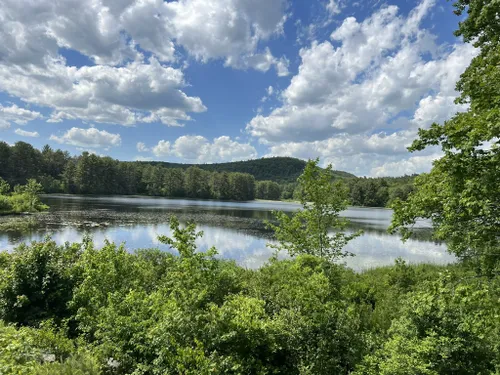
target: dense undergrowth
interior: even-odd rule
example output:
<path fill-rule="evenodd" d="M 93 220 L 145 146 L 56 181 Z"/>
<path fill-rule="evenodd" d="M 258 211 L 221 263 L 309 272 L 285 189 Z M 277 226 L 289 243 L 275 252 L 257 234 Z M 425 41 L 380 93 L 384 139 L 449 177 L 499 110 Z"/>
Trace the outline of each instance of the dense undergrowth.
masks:
<path fill-rule="evenodd" d="M 131 252 L 111 242 L 98 250 L 89 239 L 81 243 L 58 246 L 51 240 L 21 246 L 11 253 L 0 253 L 0 374 L 373 374 L 500 374 L 500 279 L 479 277 L 464 265 L 410 265 L 398 260 L 394 266 L 377 268 L 360 273 L 310 255 L 282 261 L 273 259 L 259 270 L 244 269 L 233 262 L 216 258 L 215 248 L 203 254 L 196 252 L 194 241 L 197 235 L 193 224 L 183 229 L 173 220 L 174 238 L 160 238 L 178 251 L 175 255 L 152 249 Z"/>

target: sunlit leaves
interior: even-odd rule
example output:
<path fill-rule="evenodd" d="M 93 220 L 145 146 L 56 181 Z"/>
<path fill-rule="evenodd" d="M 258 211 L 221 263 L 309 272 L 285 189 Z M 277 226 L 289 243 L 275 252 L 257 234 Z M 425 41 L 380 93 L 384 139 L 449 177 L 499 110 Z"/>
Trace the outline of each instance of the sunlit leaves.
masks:
<path fill-rule="evenodd" d="M 308 162 L 304 171 L 298 180 L 302 209 L 294 213 L 290 216 L 283 212 L 274 212 L 275 219 L 278 224 L 268 223 L 269 227 L 274 231 L 278 244 L 268 245 L 279 250 L 286 250 L 290 255 L 305 254 L 315 255 L 330 260 L 335 260 L 348 255 L 343 249 L 348 242 L 360 234 L 347 235 L 341 231 L 347 226 L 347 221 L 339 216 L 340 212 L 347 208 L 348 202 L 348 189 L 341 181 L 332 182 L 332 165 L 323 170 L 318 166 L 319 160 Z M 331 234 L 332 230 L 337 232 Z"/>

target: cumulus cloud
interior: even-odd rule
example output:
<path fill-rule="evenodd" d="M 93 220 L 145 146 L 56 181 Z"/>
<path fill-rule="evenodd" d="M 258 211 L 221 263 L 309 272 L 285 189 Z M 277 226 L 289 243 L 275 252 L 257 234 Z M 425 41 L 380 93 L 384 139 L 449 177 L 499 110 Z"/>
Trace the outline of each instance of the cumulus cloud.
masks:
<path fill-rule="evenodd" d="M 115 147 L 121 145 L 121 136 L 118 134 L 114 134 L 103 130 L 101 131 L 95 128 L 91 128 L 85 129 L 73 127 L 67 131 L 61 136 L 51 135 L 50 139 L 62 144 L 64 144 L 81 147 L 100 148 L 106 149 L 110 147 Z"/>
<path fill-rule="evenodd" d="M 371 172 L 372 175 L 377 177 L 390 176 L 401 176 L 406 174 L 410 174 L 428 172 L 432 165 L 433 162 L 443 156 L 441 153 L 434 153 L 436 154 L 422 156 L 420 155 L 413 156 L 407 159 L 396 161 L 384 163 L 383 165 L 373 168 Z"/>
<path fill-rule="evenodd" d="M 19 129 L 14 130 L 15 134 L 25 137 L 39 137 L 39 133 L 35 131 L 35 132 L 24 131 L 24 130 L 17 128 Z"/>
<path fill-rule="evenodd" d="M 151 150 L 144 144 L 146 143 L 140 142 L 138 142 L 136 146 L 138 152 L 148 152 Z"/>
<path fill-rule="evenodd" d="M 172 144 L 168 141 L 162 140 L 152 149 L 154 154 L 158 157 L 172 156 L 192 162 L 203 163 L 210 162 L 208 163 L 218 162 L 233 161 L 251 159 L 257 157 L 257 151 L 253 146 L 247 143 L 240 143 L 227 136 L 223 136 L 216 138 L 211 142 L 203 136 L 195 135 L 189 136 L 181 136 Z"/>
<path fill-rule="evenodd" d="M 285 12 L 287 7 L 287 0 L 182 0 L 167 3 L 163 3 L 166 15 L 170 17 L 176 40 L 181 45 L 193 56 L 198 60 L 205 61 L 212 59 L 224 59 L 226 65 L 239 68 L 246 68 L 251 67 L 265 72 L 274 64 L 281 75 L 285 75 L 284 62 L 272 56 L 269 49 L 259 52 L 258 47 L 259 42 L 268 39 L 272 36 L 283 32 L 283 26 L 286 20 Z"/>
<path fill-rule="evenodd" d="M 290 156 L 305 159 L 313 159 L 319 156 L 323 164 L 332 164 L 335 169 L 349 171 L 359 176 L 374 175 L 382 175 L 385 171 L 387 175 L 398 175 L 388 168 L 377 170 L 381 165 L 401 161 L 408 156 L 407 148 L 416 136 L 416 132 L 406 130 L 393 133 L 389 135 L 383 132 L 368 136 L 363 134 L 355 135 L 344 134 L 324 140 L 307 142 L 285 142 L 271 145 L 268 156 Z M 436 148 L 430 148 L 424 151 L 425 156 L 436 154 Z M 414 173 L 414 168 L 405 173 Z M 424 166 L 430 167 L 430 162 Z"/>
<path fill-rule="evenodd" d="M 434 35 L 420 26 L 434 4 L 434 0 L 424 0 L 405 17 L 400 15 L 397 6 L 384 6 L 361 22 L 353 17 L 346 18 L 339 27 L 332 31 L 329 41 L 314 41 L 311 45 L 300 50 L 301 64 L 298 71 L 282 94 L 282 105 L 274 109 L 268 114 L 259 113 L 247 125 L 247 131 L 262 143 L 269 145 L 271 154 L 290 154 L 290 150 L 304 151 L 311 157 L 321 156 L 335 162 L 337 168 L 357 171 L 363 175 L 382 172 L 372 170 L 375 166 L 394 161 L 396 147 L 400 158 L 410 157 L 403 146 L 392 146 L 392 140 L 376 151 L 368 151 L 367 146 L 374 140 L 373 135 L 390 140 L 391 134 L 404 135 L 406 143 L 415 137 L 417 128 L 429 126 L 433 121 L 441 121 L 467 107 L 454 104 L 456 82 L 477 52 L 471 45 L 459 43 L 449 46 L 438 46 Z M 341 155 L 353 155 L 348 160 Z"/>
<path fill-rule="evenodd" d="M 261 48 L 259 43 L 282 33 L 286 18 L 287 0 L 182 0 L 167 2 L 160 0 L 42 0 L 32 2 L 5 0 L 0 9 L 0 89 L 27 102 L 53 108 L 49 122 L 78 119 L 86 121 L 132 125 L 143 122 L 161 122 L 170 126 L 178 126 L 191 119 L 189 114 L 203 112 L 206 108 L 199 97 L 190 97 L 183 91 L 186 85 L 182 70 L 166 66 L 165 63 L 179 62 L 182 56 L 178 46 L 189 55 L 202 62 L 220 58 L 228 66 L 245 69 L 250 68 L 266 71 L 274 66 L 279 76 L 288 75 L 288 59 L 275 57 L 268 48 Z M 93 63 L 86 66 L 70 66 L 60 53 L 61 49 L 74 50 L 88 57 Z M 7 127 L 8 120 L 0 118 L 0 126 Z M 148 52 L 146 60 L 143 51 Z"/>
<path fill-rule="evenodd" d="M 158 157 L 166 156 L 170 154 L 171 150 L 170 143 L 169 141 L 161 140 L 160 140 L 157 145 L 152 148 L 153 153 Z"/>
<path fill-rule="evenodd" d="M 103 123 L 115 123 L 125 125 L 133 125 L 139 122 L 151 122 L 152 118 L 167 125 L 179 125 L 178 120 L 190 120 L 188 112 L 202 112 L 206 110 L 200 98 L 187 96 L 182 90 L 185 85 L 183 73 L 179 70 L 161 65 L 156 59 L 151 58 L 149 62 L 132 62 L 124 66 L 116 67 L 101 65 L 85 66 L 78 69 L 66 66 L 54 60 L 42 70 L 32 66 L 19 73 L 18 68 L 0 63 L 0 87 L 11 94 L 20 97 L 25 101 L 54 108 L 48 122 L 58 122 L 68 119 L 78 119 Z"/>
<path fill-rule="evenodd" d="M 0 104 L 0 129 L 6 129 L 10 128 L 12 122 L 18 125 L 24 125 L 33 120 L 38 119 L 44 117 L 38 112 L 29 110 L 21 108 L 14 104 L 10 106 L 5 107 Z"/>
<path fill-rule="evenodd" d="M 160 0 L 42 0 L 35 2 L 20 2 L 16 0 L 5 0 L 0 15 L 4 30 L 0 38 L 4 42 L 0 49 L 0 56 L 6 57 L 13 62 L 32 62 L 43 63 L 47 56 L 55 57 L 60 47 L 76 50 L 89 57 L 97 64 L 119 65 L 125 61 L 140 59 L 142 55 L 138 48 L 153 53 L 161 62 L 177 61 L 177 45 L 181 46 L 197 60 L 224 59 L 227 65 L 237 67 L 246 65 L 242 59 L 263 54 L 258 51 L 258 43 L 282 32 L 286 18 L 287 0 L 182 0 L 167 2 Z M 280 63 L 278 58 L 272 64 Z"/>

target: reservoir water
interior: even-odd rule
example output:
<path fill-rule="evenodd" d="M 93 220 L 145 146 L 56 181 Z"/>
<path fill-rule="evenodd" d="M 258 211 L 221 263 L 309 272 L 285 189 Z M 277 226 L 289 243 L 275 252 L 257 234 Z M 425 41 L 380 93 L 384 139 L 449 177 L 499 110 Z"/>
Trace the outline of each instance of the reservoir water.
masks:
<path fill-rule="evenodd" d="M 272 219 L 272 210 L 293 211 L 301 207 L 294 203 L 260 201 L 242 202 L 229 202 L 121 196 L 93 197 L 69 195 L 47 195 L 41 199 L 50 206 L 49 212 L 35 215 L 40 224 L 32 229 L 21 231 L 0 232 L 0 250 L 11 250 L 20 243 L 40 240 L 49 235 L 58 243 L 81 241 L 84 236 L 91 235 L 97 246 L 101 246 L 106 240 L 124 244 L 128 250 L 155 247 L 171 252 L 169 247 L 158 242 L 157 235 L 170 235 L 168 220 L 171 215 L 177 215 L 182 222 L 194 220 L 205 235 L 197 241 L 201 252 L 215 245 L 220 257 L 232 259 L 244 267 L 255 268 L 264 264 L 274 251 L 266 246 L 272 239 L 272 234 L 265 228 L 263 221 Z M 447 253 L 445 245 L 432 241 L 428 223 L 420 223 L 416 238 L 403 243 L 398 235 L 386 233 L 392 216 L 392 210 L 371 208 L 350 208 L 341 214 L 352 221 L 348 231 L 364 230 L 364 234 L 349 243 L 346 249 L 355 255 L 341 260 L 356 271 L 393 263 L 395 259 L 400 257 L 411 263 L 428 263 L 445 264 L 454 262 L 455 258 Z M 13 220 L 4 216 L 0 221 Z M 279 256 L 286 257 L 286 253 Z"/>

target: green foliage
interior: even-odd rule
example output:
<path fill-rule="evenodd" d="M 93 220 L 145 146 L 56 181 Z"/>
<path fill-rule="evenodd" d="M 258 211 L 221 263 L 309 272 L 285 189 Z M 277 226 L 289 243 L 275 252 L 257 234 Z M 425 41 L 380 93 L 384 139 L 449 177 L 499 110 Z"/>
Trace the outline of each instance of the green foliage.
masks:
<path fill-rule="evenodd" d="M 331 165 L 323 170 L 318 167 L 319 159 L 308 162 L 303 173 L 299 178 L 300 201 L 303 208 L 290 216 L 283 212 L 274 212 L 274 217 L 278 224 L 268 223 L 268 227 L 273 229 L 278 245 L 269 245 L 279 250 L 286 250 L 290 255 L 305 254 L 315 255 L 330 260 L 334 260 L 349 255 L 341 250 L 348 242 L 360 234 L 347 235 L 341 231 L 348 225 L 347 220 L 339 217 L 339 213 L 347 208 L 348 200 L 348 190 L 340 181 L 332 182 Z M 330 234 L 330 230 L 337 230 L 335 234 Z"/>
<path fill-rule="evenodd" d="M 178 252 L 179 256 L 151 249 L 128 252 L 124 247 L 109 243 L 98 250 L 88 238 L 81 244 L 57 247 L 50 241 L 23 246 L 10 253 L 0 253 L 2 316 L 19 327 L 9 326 L 0 321 L 0 374 L 143 374 L 306 374 L 399 374 L 496 373 L 499 365 L 499 278 L 485 280 L 470 276 L 474 274 L 460 266 L 409 265 L 398 259 L 395 266 L 374 269 L 358 274 L 342 266 L 311 255 L 299 255 L 294 259 L 281 261 L 274 259 L 258 270 L 247 270 L 227 261 L 217 259 L 215 248 L 204 254 L 196 250 L 196 241 L 201 235 L 193 224 L 182 225 L 174 217 L 170 223 L 172 236 L 159 238 Z M 32 308 L 15 302 L 30 300 Z"/>
<path fill-rule="evenodd" d="M 7 195 L 10 191 L 11 187 L 10 186 L 5 180 L 0 177 L 0 195 Z"/>
<path fill-rule="evenodd" d="M 28 327 L 17 328 L 11 325 L 7 325 L 0 321 L 0 374 L 10 375 L 11 374 L 22 375 L 45 374 L 72 374 L 76 375 L 99 374 L 99 372 L 70 372 L 69 364 L 74 362 L 75 371 L 80 366 L 82 369 L 84 361 L 88 364 L 93 361 L 90 354 L 84 351 L 77 355 L 77 346 L 72 340 L 67 338 L 63 332 L 56 329 L 48 322 L 36 329 Z M 50 369 L 54 369 L 54 372 L 46 372 Z M 64 365 L 59 365 L 60 361 L 63 361 Z M 62 369 L 66 368 L 65 373 Z"/>
<path fill-rule="evenodd" d="M 0 319 L 10 323 L 24 325 L 35 326 L 43 320 L 52 319 L 59 321 L 70 316 L 67 305 L 72 298 L 73 288 L 78 280 L 78 273 L 73 266 L 81 248 L 77 245 L 71 246 L 58 246 L 52 241 L 36 243 L 29 246 L 23 244 L 15 249 L 6 260 L 0 271 Z"/>
<path fill-rule="evenodd" d="M 457 114 L 443 125 L 433 124 L 428 130 L 419 130 L 419 137 L 410 148 L 411 151 L 421 150 L 429 146 L 440 145 L 444 154 L 443 158 L 435 162 L 431 173 L 418 177 L 415 184 L 417 188 L 406 203 L 397 202 L 394 204 L 395 214 L 392 230 L 400 230 L 407 238 L 411 233 L 411 228 L 418 219 L 429 219 L 433 222 L 436 238 L 447 242 L 449 250 L 462 259 L 476 262 L 482 271 L 491 273 L 500 266 L 500 205 L 500 146 L 500 45 L 499 34 L 500 4 L 496 1 L 490 2 L 470 0 L 460 0 L 455 3 L 456 13 L 461 15 L 467 12 L 468 17 L 460 23 L 456 35 L 462 35 L 467 42 L 473 42 L 481 51 L 473 60 L 456 85 L 461 94 L 456 102 L 469 104 L 469 111 Z"/>
<path fill-rule="evenodd" d="M 260 199 L 271 200 L 279 200 L 281 197 L 281 189 L 280 185 L 275 182 L 271 181 L 259 181 L 256 183 L 255 194 L 256 198 Z"/>
<path fill-rule="evenodd" d="M 67 358 L 61 362 L 47 362 L 35 367 L 33 370 L 33 375 L 100 375 L 101 373 L 100 366 L 97 359 L 88 353 L 77 353 Z"/>
<path fill-rule="evenodd" d="M 9 194 L 10 186 L 2 180 L 0 180 L 0 191 L 2 188 L 6 192 L 5 195 L 0 194 L 0 214 L 24 213 L 29 212 L 27 213 L 42 211 L 49 208 L 40 201 L 39 196 L 43 191 L 42 185 L 33 179 L 29 179 L 26 185 L 16 185 L 14 188 L 14 192 Z"/>
<path fill-rule="evenodd" d="M 449 274 L 445 274 L 437 280 L 423 284 L 419 291 L 412 293 L 406 300 L 400 317 L 394 320 L 389 331 L 389 337 L 382 347 L 366 357 L 355 374 L 426 374 L 430 375 L 459 374 L 497 374 L 500 369 L 500 326 L 499 322 L 500 304 L 500 286 L 498 278 L 494 280 L 472 279 L 456 279 Z"/>
<path fill-rule="evenodd" d="M 355 206 L 380 207 L 385 207 L 397 199 L 405 201 L 413 190 L 413 183 L 415 176 L 404 176 L 402 177 L 366 178 L 347 179 L 346 181 L 349 188 L 349 195 L 351 203 Z"/>

